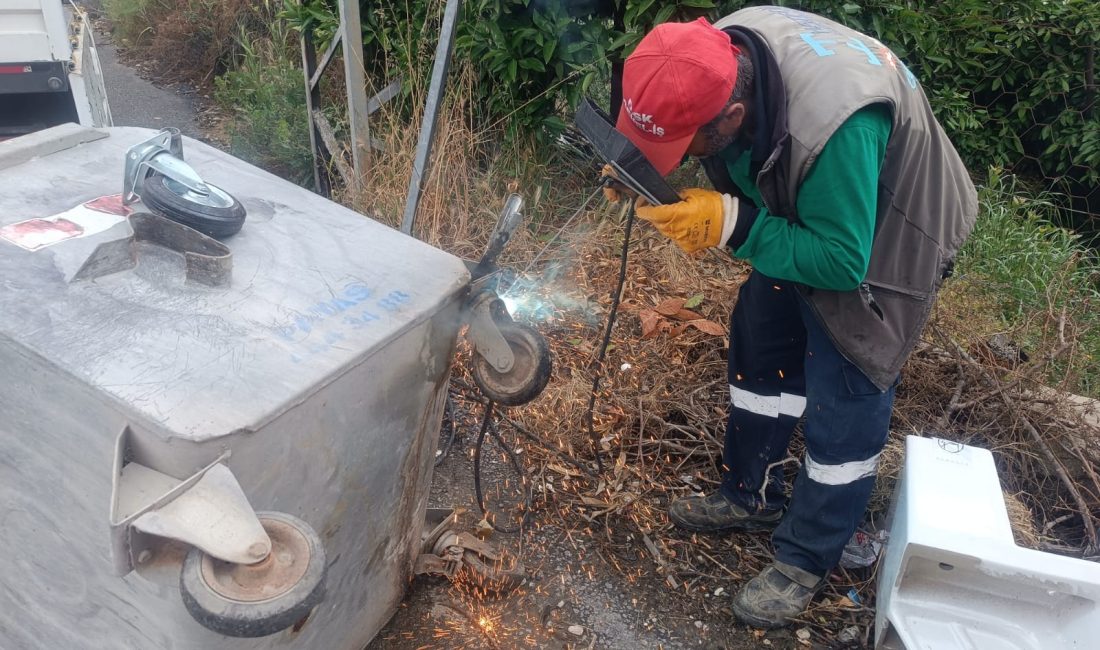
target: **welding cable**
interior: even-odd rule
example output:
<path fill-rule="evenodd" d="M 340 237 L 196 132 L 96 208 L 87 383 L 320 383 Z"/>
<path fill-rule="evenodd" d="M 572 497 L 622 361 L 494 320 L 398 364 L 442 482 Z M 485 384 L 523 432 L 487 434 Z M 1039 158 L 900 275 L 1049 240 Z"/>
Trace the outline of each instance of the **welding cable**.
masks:
<path fill-rule="evenodd" d="M 502 533 L 512 533 L 521 532 L 526 525 L 532 510 L 532 497 L 531 490 L 518 457 L 508 444 L 503 440 L 493 422 L 493 414 L 495 402 L 488 400 L 474 450 L 473 463 L 473 475 L 475 495 L 478 507 L 484 518 L 495 531 Z M 494 521 L 497 517 L 489 518 L 481 485 L 481 455 L 484 442 L 487 433 L 491 435 L 505 452 L 517 474 L 519 481 L 524 493 L 523 513 L 517 526 L 513 527 L 501 525 Z"/>
<path fill-rule="evenodd" d="M 597 478 L 596 474 L 584 463 L 571 456 L 564 453 L 554 445 L 548 444 L 547 440 L 539 436 L 506 415 L 498 412 L 498 422 L 503 422 L 518 434 L 547 452 L 553 454 L 563 463 L 569 465 L 590 478 Z M 458 389 L 462 399 L 475 402 L 482 405 L 486 404 L 488 400 L 480 394 L 479 390 L 476 386 L 456 377 L 452 377 L 451 381 Z"/>
<path fill-rule="evenodd" d="M 597 472 L 602 472 L 603 468 L 600 443 L 594 428 L 594 409 L 604 368 L 604 363 L 622 294 L 626 276 L 630 239 L 635 216 L 635 200 L 632 198 L 628 206 L 627 218 L 624 230 L 624 237 L 620 259 L 620 268 L 616 287 L 611 296 L 612 303 L 609 312 L 606 326 L 595 367 L 595 373 L 586 416 L 587 428 L 592 444 L 597 466 Z"/>
<path fill-rule="evenodd" d="M 473 464 L 473 477 L 476 501 L 480 511 L 492 528 L 501 533 L 520 532 L 527 523 L 532 510 L 532 493 L 518 457 L 512 449 L 503 440 L 493 422 L 494 401 L 486 400 L 484 415 L 474 449 Z M 481 485 L 481 453 L 487 433 L 491 435 L 505 452 L 517 474 L 524 492 L 524 510 L 517 526 L 513 527 L 502 526 L 489 518 Z M 595 373 L 586 416 L 587 431 L 592 442 L 598 473 L 603 469 L 602 456 L 594 428 L 594 411 L 605 360 L 625 283 L 631 234 L 635 218 L 635 207 L 633 198 L 628 205 L 627 219 L 624 228 L 624 238 L 620 258 L 620 267 L 616 287 L 612 294 L 608 318 L 598 356 L 595 362 Z M 593 193 L 569 221 L 573 220 L 597 194 Z M 554 237 L 558 236 L 565 230 L 564 226 Z M 452 429 L 449 437 L 453 441 L 454 434 Z"/>

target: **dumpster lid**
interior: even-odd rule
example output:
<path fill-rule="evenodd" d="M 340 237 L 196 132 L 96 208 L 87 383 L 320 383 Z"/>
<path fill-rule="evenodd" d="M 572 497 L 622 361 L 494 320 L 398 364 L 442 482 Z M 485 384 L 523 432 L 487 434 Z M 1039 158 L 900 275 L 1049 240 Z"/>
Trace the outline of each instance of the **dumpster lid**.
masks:
<path fill-rule="evenodd" d="M 174 436 L 200 440 L 243 430 L 254 430 L 432 314 L 465 290 L 470 276 L 461 260 L 197 141 L 185 138 L 185 159 L 211 182 L 234 195 L 248 210 L 243 231 L 223 241 L 233 257 L 228 281 L 217 287 L 187 280 L 182 256 L 159 253 L 134 236 L 128 220 L 94 233 L 30 249 L 0 238 L 0 337 L 20 345 L 57 368 L 75 376 Z M 121 192 L 123 161 L 127 148 L 155 133 L 149 129 L 111 128 L 103 139 L 78 138 L 64 148 L 43 146 L 38 157 L 28 157 L 19 138 L 0 144 L 0 228 L 34 219 L 46 221 L 85 202 Z M 3 164 L 6 152 L 18 149 L 19 160 Z M 122 266 L 99 263 L 100 258 L 118 261 L 122 249 Z M 52 129 L 34 136 L 48 144 Z M 55 133 L 69 137 L 71 127 L 58 127 Z M 444 333 L 454 337 L 457 325 Z"/>

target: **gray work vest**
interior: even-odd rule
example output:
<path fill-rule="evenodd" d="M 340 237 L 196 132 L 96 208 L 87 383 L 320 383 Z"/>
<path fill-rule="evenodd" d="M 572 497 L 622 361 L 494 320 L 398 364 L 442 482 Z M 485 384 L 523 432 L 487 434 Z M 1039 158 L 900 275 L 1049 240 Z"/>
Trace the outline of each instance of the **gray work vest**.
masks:
<path fill-rule="evenodd" d="M 893 116 L 892 129 L 879 179 L 876 231 L 867 273 L 860 289 L 843 292 L 803 287 L 803 293 L 840 351 L 884 391 L 893 383 L 921 334 L 931 310 L 933 299 L 948 267 L 973 226 L 978 208 L 975 188 L 962 161 L 936 119 L 916 78 L 890 50 L 873 38 L 816 15 L 781 7 L 752 7 L 735 12 L 715 23 L 716 28 L 741 27 L 758 36 L 772 61 L 753 61 L 779 71 L 769 79 L 769 94 L 784 93 L 774 105 L 786 108 L 785 124 L 777 125 L 772 152 L 757 175 L 756 183 L 769 213 L 798 222 L 796 203 L 799 187 L 832 134 L 856 111 L 875 102 L 889 105 Z"/>

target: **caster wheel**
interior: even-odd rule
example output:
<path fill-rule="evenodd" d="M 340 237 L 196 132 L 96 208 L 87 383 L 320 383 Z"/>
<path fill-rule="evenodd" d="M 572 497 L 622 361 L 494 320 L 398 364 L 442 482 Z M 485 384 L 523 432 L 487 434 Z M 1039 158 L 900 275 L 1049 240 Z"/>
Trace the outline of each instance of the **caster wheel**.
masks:
<path fill-rule="evenodd" d="M 159 173 L 153 173 L 144 180 L 141 196 L 142 202 L 156 213 L 190 227 L 214 238 L 223 238 L 235 234 L 242 228 L 246 214 L 243 205 L 227 192 L 208 183 L 209 193 L 205 195 L 194 192 L 182 184 Z"/>
<path fill-rule="evenodd" d="M 531 327 L 514 323 L 500 324 L 500 332 L 510 346 L 515 359 L 512 369 L 506 373 L 500 373 L 480 355 L 476 356 L 473 372 L 475 382 L 484 395 L 494 401 L 507 406 L 518 406 L 531 401 L 541 393 L 548 383 L 552 368 L 549 348 L 543 336 Z"/>
<path fill-rule="evenodd" d="M 308 524 L 290 515 L 274 512 L 261 512 L 256 514 L 272 542 L 272 550 L 266 559 L 251 565 L 230 563 L 215 559 L 193 547 L 184 560 L 180 578 L 180 590 L 185 606 L 194 619 L 205 627 L 221 634 L 234 637 L 262 637 L 281 631 L 304 619 L 324 597 L 325 555 L 319 537 Z"/>

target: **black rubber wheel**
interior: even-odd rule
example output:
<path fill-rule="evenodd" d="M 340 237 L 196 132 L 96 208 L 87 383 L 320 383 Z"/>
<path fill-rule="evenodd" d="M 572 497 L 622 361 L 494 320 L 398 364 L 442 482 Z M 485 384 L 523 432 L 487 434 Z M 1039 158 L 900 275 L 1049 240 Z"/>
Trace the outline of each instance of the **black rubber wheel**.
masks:
<path fill-rule="evenodd" d="M 197 548 L 192 548 L 183 562 L 180 580 L 180 590 L 185 607 L 195 620 L 205 627 L 221 634 L 234 637 L 261 637 L 279 632 L 305 619 L 324 596 L 326 563 L 324 550 L 319 537 L 309 525 L 297 518 L 284 513 L 261 512 L 256 515 L 272 540 L 272 551 L 265 560 L 251 565 L 235 564 L 212 558 Z"/>
<path fill-rule="evenodd" d="M 153 173 L 144 180 L 141 195 L 142 201 L 155 213 L 190 227 L 214 238 L 224 238 L 237 233 L 242 228 L 246 215 L 245 207 L 234 197 L 216 186 L 209 184 L 210 192 L 205 196 L 194 193 L 185 186 L 159 173 Z"/>
<path fill-rule="evenodd" d="M 473 370 L 473 377 L 481 392 L 492 401 L 508 406 L 516 406 L 525 404 L 536 398 L 545 388 L 550 378 L 552 367 L 550 352 L 545 338 L 536 330 L 529 326 L 515 323 L 499 324 L 500 332 L 508 343 L 515 358 L 512 369 L 506 373 L 500 373 L 480 355 L 476 355 Z"/>

